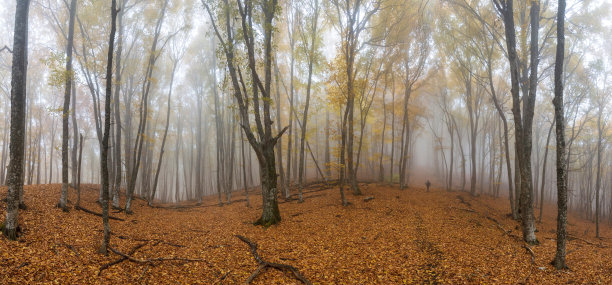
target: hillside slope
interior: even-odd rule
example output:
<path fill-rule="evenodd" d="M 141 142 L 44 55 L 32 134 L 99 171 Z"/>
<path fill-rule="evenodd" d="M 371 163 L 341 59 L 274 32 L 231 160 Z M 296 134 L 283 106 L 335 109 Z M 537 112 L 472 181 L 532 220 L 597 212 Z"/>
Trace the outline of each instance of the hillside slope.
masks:
<path fill-rule="evenodd" d="M 485 197 L 470 198 L 467 193 L 451 192 L 435 189 L 430 192 L 413 188 L 403 191 L 387 185 L 363 184 L 364 196 L 348 196 L 351 205 L 344 207 L 340 205 L 338 188 L 313 187 L 306 190 L 305 203 L 287 202 L 280 205 L 282 224 L 265 229 L 251 225 L 260 212 L 260 196 L 251 196 L 253 207 L 246 208 L 241 195 L 234 195 L 235 203 L 218 208 L 215 198 L 206 199 L 202 206 L 167 209 L 147 207 L 145 201 L 137 200 L 134 209 L 135 214 L 112 213 L 125 221 L 111 220 L 112 237 L 111 245 L 123 253 L 134 251 L 132 256 L 137 259 L 174 258 L 204 259 L 201 261 L 162 261 L 151 264 L 126 261 L 111 266 L 101 271 L 101 266 L 122 258 L 112 252 L 107 257 L 96 254 L 101 238 L 101 218 L 75 209 L 65 214 L 55 207 L 60 190 L 60 185 L 25 186 L 27 210 L 21 212 L 20 219 L 25 231 L 17 243 L 0 238 L 0 284 L 7 284 L 57 281 L 61 283 L 82 284 L 94 283 L 231 284 L 243 283 L 258 266 L 247 245 L 234 235 L 242 235 L 259 245 L 258 252 L 265 260 L 292 265 L 313 283 L 373 284 L 434 283 L 588 283 L 612 284 L 612 267 L 611 230 L 606 225 L 602 232 L 603 240 L 596 240 L 588 229 L 592 224 L 570 216 L 569 231 L 574 238 L 568 244 L 569 271 L 556 271 L 549 264 L 555 249 L 555 208 L 548 206 L 543 224 L 538 224 L 540 245 L 532 247 L 535 260 L 520 240 L 519 223 L 507 218 L 507 200 Z M 268 268 L 255 278 L 253 284 L 291 284 L 299 282 L 291 274 Z M 89 184 L 83 192 L 83 207 L 99 212 L 96 186 Z M 5 216 L 5 204 L 1 203 L 0 215 Z M 70 201 L 76 201 L 76 195 L 71 190 Z M 0 197 L 7 195 L 5 187 L 0 190 Z M 376 197 L 366 202 L 364 197 Z"/>

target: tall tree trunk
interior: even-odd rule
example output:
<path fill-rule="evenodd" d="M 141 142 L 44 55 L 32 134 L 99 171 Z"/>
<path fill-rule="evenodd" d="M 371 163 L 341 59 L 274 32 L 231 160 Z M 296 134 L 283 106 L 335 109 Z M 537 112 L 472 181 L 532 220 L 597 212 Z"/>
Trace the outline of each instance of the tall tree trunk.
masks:
<path fill-rule="evenodd" d="M 140 114 L 140 121 L 137 134 L 133 156 L 134 162 L 128 182 L 126 205 L 125 209 L 126 213 L 130 214 L 132 213 L 131 206 L 132 198 L 140 165 L 140 159 L 142 155 L 144 137 L 147 125 L 148 109 L 148 97 L 152 81 L 152 76 L 156 60 L 158 56 L 157 46 L 167 6 L 169 0 L 165 0 L 156 23 L 155 32 L 149 56 L 145 73 L 145 79 L 142 88 L 142 94 Z"/>
<path fill-rule="evenodd" d="M 171 110 L 171 99 L 172 95 L 174 78 L 176 69 L 177 68 L 178 60 L 174 60 L 173 64 L 170 83 L 168 94 L 167 110 L 166 119 L 166 123 L 162 140 L 158 162 L 153 184 L 153 188 L 148 200 L 148 205 L 151 206 L 153 201 L 155 197 L 157 188 L 159 175 L 161 168 L 163 157 L 165 145 L 169 127 L 170 114 Z"/>
<path fill-rule="evenodd" d="M 596 233 L 596 237 L 600 239 L 600 228 L 599 224 L 600 210 L 600 199 L 601 177 L 601 170 L 602 136 L 602 125 L 601 121 L 602 117 L 603 107 L 600 103 L 599 108 L 597 123 L 598 138 L 597 145 L 597 157 L 596 176 L 596 180 L 595 193 L 596 197 L 595 202 L 595 213 Z"/>
<path fill-rule="evenodd" d="M 80 134 L 79 149 L 78 161 L 77 172 L 77 179 L 76 186 L 75 186 L 77 190 L 77 199 L 76 206 L 80 206 L 81 191 L 80 193 L 81 172 L 82 160 L 83 140 L 83 136 L 84 135 Z"/>
<path fill-rule="evenodd" d="M 112 188 L 114 193 L 113 197 L 112 206 L 115 210 L 120 208 L 120 192 L 122 177 L 121 142 L 121 132 L 122 132 L 120 100 L 120 94 L 122 83 L 122 65 L 121 65 L 123 45 L 123 34 L 124 30 L 123 23 L 123 16 L 127 0 L 123 0 L 121 6 L 118 16 L 118 36 L 117 49 L 115 58 L 116 62 L 115 67 L 115 81 L 116 81 L 114 93 L 114 108 L 115 130 L 114 155 L 115 157 L 113 166 L 115 170 L 114 181 Z"/>
<path fill-rule="evenodd" d="M 110 186 L 109 175 L 108 154 L 109 146 L 109 136 L 111 125 L 110 123 L 111 119 L 112 81 L 112 65 L 114 49 L 114 44 L 116 28 L 116 20 L 118 11 L 116 7 L 116 0 L 112 0 L 111 9 L 111 26 L 110 37 L 108 47 L 108 51 L 106 73 L 105 113 L 104 124 L 104 134 L 102 139 L 101 160 L 101 186 L 103 190 L 102 211 L 104 230 L 104 235 L 102 244 L 100 248 L 99 252 L 105 255 L 108 255 L 108 250 L 110 238 L 109 211 L 109 190 Z"/>
<path fill-rule="evenodd" d="M 69 118 L 72 83 L 72 55 L 73 49 L 74 29 L 76 9 L 76 0 L 71 0 L 69 17 L 68 36 L 66 48 L 66 69 L 65 84 L 64 101 L 62 113 L 62 179 L 61 196 L 57 206 L 64 211 L 67 211 L 67 199 L 69 183 L 68 140 L 69 142 Z"/>
<path fill-rule="evenodd" d="M 284 194 L 286 200 L 290 195 L 287 185 L 285 181 L 285 176 L 283 164 L 282 151 L 282 138 L 279 138 L 278 142 L 276 146 L 276 154 L 278 162 L 278 169 L 280 180 L 280 187 L 279 191 Z M 276 110 L 277 132 L 280 133 L 282 129 L 281 128 L 281 104 L 279 83 L 280 79 L 278 64 L 275 57 L 274 65 L 275 81 L 275 91 L 276 96 L 275 100 Z M 243 173 L 244 171 L 244 154 L 243 152 Z M 245 193 L 249 193 L 246 190 L 246 179 L 245 182 Z M 241 142 L 241 148 L 244 148 L 243 143 L 245 142 Z M 241 132 L 241 140 L 243 140 L 243 136 Z M 291 111 L 289 115 L 291 116 Z"/>
<path fill-rule="evenodd" d="M 519 95 L 519 62 L 516 50 L 516 35 L 514 23 L 513 1 L 509 0 L 502 2 L 494 0 L 494 4 L 502 16 L 504 23 L 511 77 L 512 111 L 514 118 L 517 156 L 520 173 L 520 200 L 521 217 L 523 232 L 523 239 L 530 244 L 538 244 L 535 234 L 535 221 L 533 213 L 532 198 L 531 148 L 532 142 L 532 126 L 534 107 L 537 88 L 538 44 L 539 16 L 539 3 L 535 2 L 531 2 L 531 8 L 530 12 L 531 22 L 531 34 L 529 92 L 522 100 Z M 524 112 L 521 116 L 521 101 L 523 105 Z M 519 186 L 517 183 L 517 190 Z"/>
<path fill-rule="evenodd" d="M 550 139 L 553 127 L 555 125 L 555 121 L 553 118 L 553 121 L 549 129 L 546 141 L 543 161 L 542 176 L 541 186 L 540 197 L 540 206 L 539 219 L 538 219 L 541 224 L 542 221 L 543 212 L 544 198 L 544 190 L 546 177 L 547 159 L 549 147 Z"/>
<path fill-rule="evenodd" d="M 565 0 L 558 0 L 557 25 L 557 42 L 554 73 L 554 84 L 555 82 L 553 105 L 554 105 L 556 126 L 555 130 L 557 147 L 556 148 L 557 196 L 558 209 L 557 224 L 557 243 L 556 254 L 552 264 L 558 269 L 563 269 L 568 268 L 565 261 L 566 251 L 567 229 L 567 172 L 565 154 L 565 126 L 563 94 L 563 66 L 565 46 L 564 25 L 566 4 Z"/>
<path fill-rule="evenodd" d="M 10 240 L 16 240 L 18 229 L 18 218 L 19 196 L 23 189 L 24 146 L 26 94 L 27 65 L 28 20 L 30 0 L 17 1 L 16 8 L 14 30 L 11 87 L 11 98 L 10 153 L 10 158 L 7 176 L 8 194 L 7 199 L 6 218 L 3 228 L 3 234 Z"/>

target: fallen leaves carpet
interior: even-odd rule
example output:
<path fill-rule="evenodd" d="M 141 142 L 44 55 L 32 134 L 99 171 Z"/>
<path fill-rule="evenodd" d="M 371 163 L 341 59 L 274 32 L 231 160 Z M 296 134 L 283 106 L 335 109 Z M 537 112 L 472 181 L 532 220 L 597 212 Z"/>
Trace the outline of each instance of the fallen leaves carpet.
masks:
<path fill-rule="evenodd" d="M 591 283 L 612 284 L 612 251 L 610 247 L 612 232 L 606 224 L 602 231 L 603 239 L 594 239 L 593 223 L 571 215 L 569 221 L 568 264 L 571 270 L 557 271 L 550 264 L 555 252 L 555 207 L 546 204 L 544 222 L 538 225 L 540 245 L 531 247 L 534 258 L 517 237 L 521 235 L 518 224 L 507 216 L 507 199 L 484 196 L 473 198 L 466 193 L 414 188 L 401 191 L 395 186 L 362 183 L 363 196 L 348 195 L 350 205 L 342 208 L 338 187 L 305 189 L 305 202 L 289 201 L 280 204 L 282 224 L 265 229 L 251 225 L 260 215 L 261 196 L 251 195 L 252 208 L 246 208 L 243 194 L 235 194 L 233 198 L 237 202 L 219 207 L 213 197 L 204 200 L 201 206 L 168 209 L 148 207 L 144 201 L 136 200 L 133 209 L 135 214 L 111 213 L 125 221 L 111 220 L 111 246 L 138 259 L 174 258 L 204 260 L 200 261 L 173 260 L 140 264 L 128 260 L 100 268 L 122 258 L 114 253 L 104 256 L 97 253 L 102 235 L 101 217 L 72 209 L 68 214 L 54 207 L 59 198 L 60 184 L 25 186 L 26 211 L 20 211 L 20 221 L 24 231 L 16 243 L 0 237 L 0 284 L 50 283 L 73 284 L 242 284 L 258 266 L 247 245 L 234 235 L 241 235 L 257 243 L 259 255 L 267 261 L 292 265 L 314 284 L 438 284 L 491 283 L 508 284 Z M 267 268 L 254 280 L 252 284 L 299 284 L 291 273 Z M 101 208 L 95 203 L 98 191 L 97 185 L 85 185 L 82 195 L 82 206 L 99 213 Z M 0 203 L 0 220 L 4 220 L 6 204 Z M 69 199 L 76 202 L 76 195 L 71 188 Z M 6 186 L 0 189 L 0 197 L 6 197 Z M 365 197 L 375 197 L 366 202 Z"/>

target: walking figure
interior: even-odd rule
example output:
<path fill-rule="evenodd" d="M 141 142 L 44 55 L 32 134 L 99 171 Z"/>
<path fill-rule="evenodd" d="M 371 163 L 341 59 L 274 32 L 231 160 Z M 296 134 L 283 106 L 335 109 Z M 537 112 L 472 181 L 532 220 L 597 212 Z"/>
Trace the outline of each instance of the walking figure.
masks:
<path fill-rule="evenodd" d="M 429 192 L 429 187 L 430 189 L 431 184 L 429 180 L 427 180 L 425 184 L 427 188 L 427 192 Z"/>

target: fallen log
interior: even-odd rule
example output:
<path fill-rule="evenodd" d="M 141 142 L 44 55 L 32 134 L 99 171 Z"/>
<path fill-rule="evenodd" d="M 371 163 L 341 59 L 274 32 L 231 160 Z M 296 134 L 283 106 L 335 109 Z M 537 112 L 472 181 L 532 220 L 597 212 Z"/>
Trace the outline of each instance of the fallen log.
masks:
<path fill-rule="evenodd" d="M 239 235 L 234 235 L 239 239 L 245 243 L 249 246 L 252 254 L 259 266 L 247 279 L 244 283 L 249 284 L 266 268 L 269 267 L 274 268 L 281 271 L 290 271 L 294 275 L 296 279 L 307 285 L 311 285 L 312 283 L 302 275 L 300 274 L 298 269 L 290 265 L 271 262 L 265 261 L 257 252 L 258 245 L 254 242 L 243 236 Z"/>
<path fill-rule="evenodd" d="M 88 209 L 84 208 L 80 206 L 75 206 L 75 209 L 78 210 L 83 211 L 87 213 L 101 217 L 103 217 L 104 216 L 100 213 L 95 212 Z M 112 216 L 109 215 L 109 219 L 113 220 L 124 221 L 125 221 L 124 219 Z"/>

